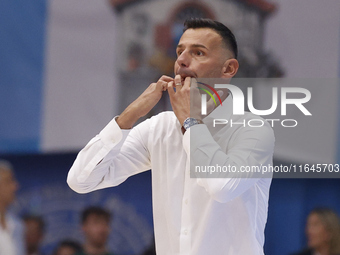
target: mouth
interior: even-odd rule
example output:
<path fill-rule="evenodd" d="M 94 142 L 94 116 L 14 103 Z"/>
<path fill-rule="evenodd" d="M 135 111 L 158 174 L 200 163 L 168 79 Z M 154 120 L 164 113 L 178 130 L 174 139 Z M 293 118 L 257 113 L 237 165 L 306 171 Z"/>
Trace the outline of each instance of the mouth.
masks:
<path fill-rule="evenodd" d="M 194 76 L 181 76 L 181 82 L 183 83 L 185 80 L 185 78 L 190 77 L 190 78 L 194 78 Z"/>
<path fill-rule="evenodd" d="M 189 70 L 187 70 L 179 69 L 176 74 L 176 75 L 180 75 L 181 77 L 182 82 L 184 81 L 186 77 L 196 78 L 196 77 L 195 73 Z"/>

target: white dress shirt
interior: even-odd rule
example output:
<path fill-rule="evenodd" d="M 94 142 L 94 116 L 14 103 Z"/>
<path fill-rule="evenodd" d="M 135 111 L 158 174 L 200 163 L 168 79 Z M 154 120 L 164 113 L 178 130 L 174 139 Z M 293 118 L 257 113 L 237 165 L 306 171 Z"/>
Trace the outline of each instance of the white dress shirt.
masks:
<path fill-rule="evenodd" d="M 5 214 L 6 228 L 3 228 L 1 224 L 0 225 L 0 255 L 24 255 L 24 239 L 23 226 L 21 222 L 16 218 L 9 213 Z"/>
<path fill-rule="evenodd" d="M 242 125 L 222 125 L 215 131 L 211 128 L 213 119 L 223 117 L 237 121 L 259 118 L 249 113 L 241 116 L 232 116 L 232 99 L 227 98 L 223 104 L 202 121 L 206 124 L 193 125 L 183 135 L 180 124 L 173 112 L 163 112 L 141 123 L 130 130 L 121 130 L 114 119 L 81 150 L 69 172 L 67 181 L 70 187 L 77 192 L 84 193 L 108 187 L 116 186 L 125 181 L 129 176 L 152 169 L 153 212 L 156 249 L 158 255 L 258 255 L 263 254 L 264 230 L 267 218 L 268 201 L 271 178 L 190 178 L 190 165 L 189 158 L 198 158 L 200 164 L 223 165 L 252 165 L 271 164 L 274 145 L 273 131 L 267 121 L 262 128 L 243 127 Z M 190 138 L 190 131 L 201 134 L 198 139 Z"/>

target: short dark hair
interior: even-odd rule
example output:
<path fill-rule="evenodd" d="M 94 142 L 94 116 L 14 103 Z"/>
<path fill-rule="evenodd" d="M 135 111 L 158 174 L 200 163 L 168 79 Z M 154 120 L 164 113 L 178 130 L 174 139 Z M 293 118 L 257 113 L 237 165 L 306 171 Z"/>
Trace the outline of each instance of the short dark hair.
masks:
<path fill-rule="evenodd" d="M 187 29 L 208 28 L 209 28 L 215 31 L 221 36 L 224 43 L 227 49 L 228 48 L 233 54 L 235 59 L 237 59 L 238 53 L 238 49 L 236 39 L 234 35 L 230 29 L 220 22 L 209 19 L 203 18 L 189 18 L 191 19 L 187 19 L 184 23 L 184 27 L 183 31 L 184 33 Z"/>
<path fill-rule="evenodd" d="M 84 224 L 90 215 L 94 215 L 99 216 L 105 218 L 108 222 L 111 220 L 111 216 L 110 212 L 101 207 L 95 206 L 92 206 L 85 208 L 82 213 L 81 218 L 81 223 Z"/>
<path fill-rule="evenodd" d="M 77 254 L 84 251 L 83 250 L 82 245 L 77 241 L 69 239 L 65 239 L 65 240 L 60 241 L 56 248 L 55 249 L 53 253 L 53 255 L 58 255 L 61 248 L 66 247 L 68 247 L 74 250 L 75 254 Z"/>

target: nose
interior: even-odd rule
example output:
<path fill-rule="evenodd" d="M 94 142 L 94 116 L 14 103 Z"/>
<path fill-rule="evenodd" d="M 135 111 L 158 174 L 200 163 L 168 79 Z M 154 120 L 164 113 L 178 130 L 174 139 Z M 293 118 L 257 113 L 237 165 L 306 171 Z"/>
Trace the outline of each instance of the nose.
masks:
<path fill-rule="evenodd" d="M 180 68 L 181 67 L 189 67 L 191 59 L 190 58 L 190 54 L 185 50 L 178 56 L 176 61 Z"/>

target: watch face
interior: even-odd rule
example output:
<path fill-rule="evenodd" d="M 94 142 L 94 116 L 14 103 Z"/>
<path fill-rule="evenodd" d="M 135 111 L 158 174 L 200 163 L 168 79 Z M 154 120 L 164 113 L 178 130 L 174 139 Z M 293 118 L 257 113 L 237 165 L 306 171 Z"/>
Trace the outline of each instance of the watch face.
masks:
<path fill-rule="evenodd" d="M 186 130 L 187 129 L 192 126 L 200 123 L 195 119 L 193 118 L 188 118 L 184 121 L 183 126 Z"/>

